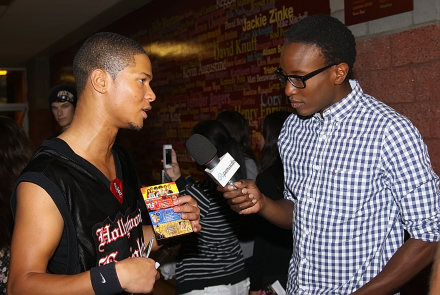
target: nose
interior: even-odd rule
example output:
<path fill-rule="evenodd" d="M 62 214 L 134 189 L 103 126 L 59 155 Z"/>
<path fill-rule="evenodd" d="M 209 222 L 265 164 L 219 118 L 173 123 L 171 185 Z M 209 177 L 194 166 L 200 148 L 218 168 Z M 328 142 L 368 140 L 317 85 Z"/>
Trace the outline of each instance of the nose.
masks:
<path fill-rule="evenodd" d="M 62 108 L 58 108 L 57 111 L 57 115 L 60 116 L 61 116 L 63 112 Z"/>
<path fill-rule="evenodd" d="M 146 98 L 149 102 L 153 102 L 156 98 L 156 96 L 151 87 L 148 87 L 150 88 L 146 91 L 145 96 L 145 100 Z"/>
<path fill-rule="evenodd" d="M 298 88 L 293 86 L 288 80 L 287 83 L 285 87 L 285 94 L 290 97 L 291 96 L 297 94 L 298 94 Z"/>

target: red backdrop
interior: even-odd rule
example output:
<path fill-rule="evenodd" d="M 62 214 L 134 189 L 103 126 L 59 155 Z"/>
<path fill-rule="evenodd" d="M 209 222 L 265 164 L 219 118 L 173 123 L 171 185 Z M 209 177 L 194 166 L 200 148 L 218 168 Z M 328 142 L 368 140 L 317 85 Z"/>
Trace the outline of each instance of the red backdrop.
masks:
<path fill-rule="evenodd" d="M 279 53 L 284 42 L 283 35 L 292 24 L 309 15 L 321 13 L 330 14 L 329 0 L 312 1 L 264 0 L 211 0 L 207 1 L 173 1 L 165 6 L 163 1 L 154 1 L 131 14 L 117 21 L 103 30 L 119 33 L 137 40 L 146 50 L 152 62 L 154 79 L 152 85 L 157 97 L 142 132 L 122 131 L 118 138 L 119 142 L 130 150 L 138 165 L 138 171 L 144 184 L 154 184 L 161 180 L 161 149 L 163 144 L 172 144 L 176 151 L 184 174 L 197 174 L 185 147 L 185 143 L 194 125 L 200 121 L 212 119 L 222 110 L 233 109 L 242 113 L 249 123 L 251 139 L 254 147 L 259 136 L 263 120 L 266 115 L 277 110 L 292 110 L 282 87 L 273 73 L 279 66 Z M 77 45 L 51 59 L 54 84 L 69 73 L 74 54 L 81 44 Z"/>

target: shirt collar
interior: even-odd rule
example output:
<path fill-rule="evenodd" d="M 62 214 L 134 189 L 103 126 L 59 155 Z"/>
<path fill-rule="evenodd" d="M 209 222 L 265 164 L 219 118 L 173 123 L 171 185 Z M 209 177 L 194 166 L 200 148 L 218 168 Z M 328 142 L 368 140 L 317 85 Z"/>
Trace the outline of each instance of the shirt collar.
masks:
<path fill-rule="evenodd" d="M 357 80 L 349 80 L 352 91 L 345 97 L 341 100 L 331 106 L 324 111 L 323 114 L 324 119 L 329 120 L 334 120 L 339 121 L 343 119 L 354 110 L 363 94 L 363 91 L 359 84 Z M 319 112 L 313 115 L 315 118 L 321 121 L 323 120 Z"/>

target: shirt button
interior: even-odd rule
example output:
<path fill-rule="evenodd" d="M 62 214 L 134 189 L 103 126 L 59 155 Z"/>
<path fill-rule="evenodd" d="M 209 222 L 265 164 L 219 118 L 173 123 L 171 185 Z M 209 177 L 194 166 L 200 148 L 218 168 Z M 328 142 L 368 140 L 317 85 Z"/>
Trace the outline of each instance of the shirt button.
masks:
<path fill-rule="evenodd" d="M 320 138 L 320 140 L 324 140 L 328 137 L 326 135 L 322 135 Z"/>
<path fill-rule="evenodd" d="M 320 166 L 318 165 L 313 165 L 313 168 L 318 171 L 320 170 Z"/>

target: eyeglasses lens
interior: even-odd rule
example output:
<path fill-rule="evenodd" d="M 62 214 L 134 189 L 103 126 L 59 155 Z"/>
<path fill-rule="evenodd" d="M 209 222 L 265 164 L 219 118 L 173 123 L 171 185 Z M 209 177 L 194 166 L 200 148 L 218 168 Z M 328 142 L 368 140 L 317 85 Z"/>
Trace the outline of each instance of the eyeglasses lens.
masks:
<path fill-rule="evenodd" d="M 305 88 L 304 82 L 301 79 L 292 77 L 288 77 L 289 81 L 296 87 L 302 89 L 300 88 Z"/>
<path fill-rule="evenodd" d="M 294 86 L 298 88 L 304 88 L 305 86 L 302 80 L 297 78 L 292 77 L 288 77 L 288 76 L 283 74 L 280 70 L 277 70 L 275 73 L 279 81 L 284 85 L 288 84 L 287 83 L 287 79 L 288 79 L 290 83 Z"/>
<path fill-rule="evenodd" d="M 279 72 L 277 72 L 275 73 L 279 81 L 284 85 L 286 85 L 286 80 L 285 76 L 284 76 Z"/>

